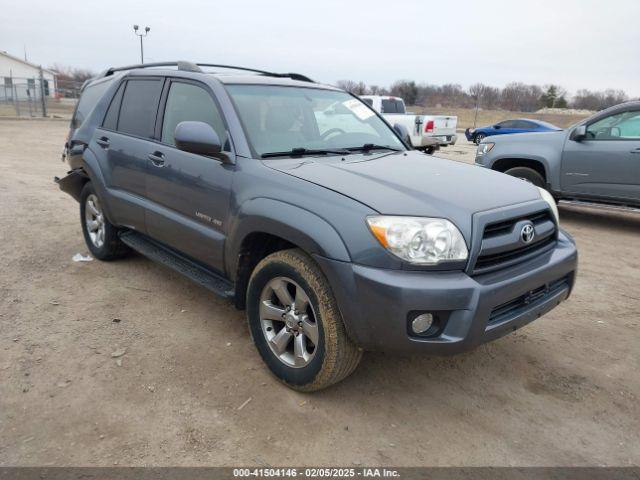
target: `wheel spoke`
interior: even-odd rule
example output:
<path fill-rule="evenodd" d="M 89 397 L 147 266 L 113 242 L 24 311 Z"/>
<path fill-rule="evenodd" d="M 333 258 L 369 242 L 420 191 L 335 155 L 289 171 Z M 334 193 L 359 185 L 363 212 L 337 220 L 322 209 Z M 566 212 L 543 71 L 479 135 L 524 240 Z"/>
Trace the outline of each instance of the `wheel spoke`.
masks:
<path fill-rule="evenodd" d="M 296 287 L 295 306 L 295 311 L 302 313 L 306 313 L 307 308 L 309 304 L 309 299 L 308 297 L 302 288 Z"/>
<path fill-rule="evenodd" d="M 266 300 L 261 302 L 260 307 L 260 318 L 264 320 L 276 320 L 281 321 L 283 320 L 282 316 L 285 312 L 285 310 L 281 308 L 274 306 L 270 301 Z"/>
<path fill-rule="evenodd" d="M 88 222 L 87 220 L 87 225 L 90 232 L 95 232 L 99 227 L 99 223 L 95 220 L 89 220 Z"/>
<path fill-rule="evenodd" d="M 297 335 L 294 339 L 294 358 L 295 364 L 301 366 L 305 365 L 308 361 L 310 356 L 306 350 L 306 337 L 303 335 Z"/>
<path fill-rule="evenodd" d="M 318 345 L 319 336 L 319 332 L 317 323 L 311 322 L 308 316 L 305 316 L 302 321 L 302 330 L 305 336 L 316 346 Z"/>
<path fill-rule="evenodd" d="M 283 328 L 269 341 L 274 349 L 278 354 L 284 353 L 287 347 L 292 336 L 292 334 L 285 329 L 287 328 Z"/>
<path fill-rule="evenodd" d="M 289 306 L 293 304 L 293 299 L 290 294 L 287 288 L 287 284 L 288 283 L 281 279 L 273 282 L 272 287 L 276 295 L 283 306 Z"/>
<path fill-rule="evenodd" d="M 86 204 L 87 207 L 93 215 L 97 216 L 101 213 L 99 211 L 92 200 L 88 200 Z"/>

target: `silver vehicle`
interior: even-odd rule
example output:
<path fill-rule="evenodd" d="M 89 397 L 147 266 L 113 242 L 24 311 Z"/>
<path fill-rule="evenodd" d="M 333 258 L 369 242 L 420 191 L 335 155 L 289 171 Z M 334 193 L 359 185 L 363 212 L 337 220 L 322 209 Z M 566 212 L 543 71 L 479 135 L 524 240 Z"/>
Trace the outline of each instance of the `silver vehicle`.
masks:
<path fill-rule="evenodd" d="M 518 177 L 550 191 L 557 200 L 565 200 L 627 206 L 635 208 L 640 207 L 640 101 L 632 101 L 609 108 L 565 130 L 540 133 L 517 134 L 485 138 L 478 147 L 475 161 L 477 165 Z"/>

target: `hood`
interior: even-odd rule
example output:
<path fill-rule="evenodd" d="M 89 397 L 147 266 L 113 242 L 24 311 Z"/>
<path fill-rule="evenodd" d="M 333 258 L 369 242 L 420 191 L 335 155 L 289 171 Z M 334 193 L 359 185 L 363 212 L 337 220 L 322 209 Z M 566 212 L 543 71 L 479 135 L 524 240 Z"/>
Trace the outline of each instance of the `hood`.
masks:
<path fill-rule="evenodd" d="M 274 159 L 263 162 L 269 167 L 340 193 L 364 204 L 381 214 L 438 217 L 446 218 L 452 221 L 460 228 L 469 232 L 473 213 L 541 199 L 537 188 L 518 179 L 480 167 L 430 156 L 413 151 L 388 154 L 369 154 L 332 157 L 293 159 Z"/>

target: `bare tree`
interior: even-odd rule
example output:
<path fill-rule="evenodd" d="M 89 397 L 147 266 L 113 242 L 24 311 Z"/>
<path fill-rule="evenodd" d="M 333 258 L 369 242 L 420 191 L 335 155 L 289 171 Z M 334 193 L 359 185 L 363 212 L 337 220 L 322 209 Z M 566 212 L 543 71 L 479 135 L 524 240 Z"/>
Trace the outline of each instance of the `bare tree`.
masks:
<path fill-rule="evenodd" d="M 368 90 L 366 84 L 362 81 L 357 82 L 350 80 L 339 80 L 335 83 L 337 87 L 356 95 L 363 95 L 367 94 Z"/>
<path fill-rule="evenodd" d="M 418 87 L 414 81 L 400 80 L 391 85 L 390 91 L 391 95 L 402 97 L 407 105 L 416 105 L 416 101 L 418 100 Z"/>

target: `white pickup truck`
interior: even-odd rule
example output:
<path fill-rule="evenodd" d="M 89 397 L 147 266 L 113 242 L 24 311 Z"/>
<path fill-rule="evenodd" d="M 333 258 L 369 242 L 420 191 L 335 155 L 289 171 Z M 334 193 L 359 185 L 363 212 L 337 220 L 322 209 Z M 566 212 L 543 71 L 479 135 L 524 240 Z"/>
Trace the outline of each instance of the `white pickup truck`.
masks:
<path fill-rule="evenodd" d="M 457 122 L 457 116 L 433 115 L 418 115 L 406 112 L 405 104 L 402 98 L 390 96 L 366 95 L 359 97 L 383 116 L 391 125 L 400 124 L 406 128 L 410 135 L 412 146 L 416 149 L 430 153 L 442 146 L 455 145 L 457 138 L 456 132 Z"/>

